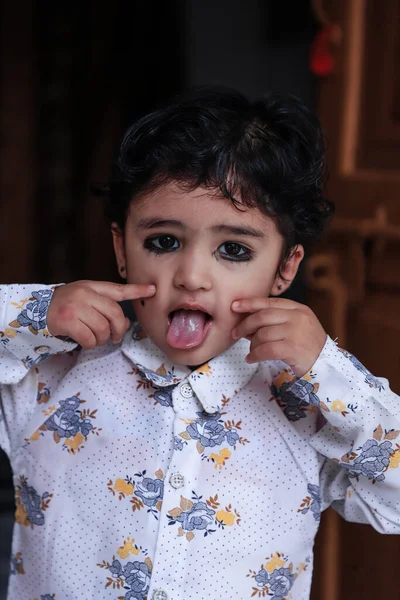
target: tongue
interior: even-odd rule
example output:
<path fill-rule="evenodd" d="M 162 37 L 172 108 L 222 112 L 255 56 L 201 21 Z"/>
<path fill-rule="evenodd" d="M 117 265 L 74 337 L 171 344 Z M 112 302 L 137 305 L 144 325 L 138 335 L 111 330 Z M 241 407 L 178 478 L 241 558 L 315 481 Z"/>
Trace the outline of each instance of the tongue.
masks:
<path fill-rule="evenodd" d="M 168 330 L 166 339 L 168 344 L 172 347 L 177 348 L 192 348 L 201 344 L 204 340 L 208 330 L 205 313 L 201 311 L 184 310 L 182 309 L 176 311 L 172 314 L 171 323 Z"/>

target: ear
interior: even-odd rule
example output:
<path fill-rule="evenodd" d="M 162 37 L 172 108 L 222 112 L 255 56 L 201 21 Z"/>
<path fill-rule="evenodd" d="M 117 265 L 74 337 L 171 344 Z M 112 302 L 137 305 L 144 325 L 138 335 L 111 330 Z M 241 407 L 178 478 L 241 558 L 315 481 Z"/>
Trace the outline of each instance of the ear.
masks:
<path fill-rule="evenodd" d="M 111 231 L 113 239 L 113 244 L 117 265 L 119 273 L 122 278 L 126 279 L 127 276 L 126 271 L 126 259 L 125 250 L 124 237 L 123 233 L 119 227 L 116 223 L 112 223 L 111 227 Z"/>
<path fill-rule="evenodd" d="M 277 272 L 275 278 L 270 294 L 273 296 L 278 296 L 284 292 L 289 288 L 297 273 L 300 264 L 304 257 L 304 249 L 302 245 L 298 245 L 293 248 L 289 257 L 285 262 L 281 263 L 280 267 Z"/>

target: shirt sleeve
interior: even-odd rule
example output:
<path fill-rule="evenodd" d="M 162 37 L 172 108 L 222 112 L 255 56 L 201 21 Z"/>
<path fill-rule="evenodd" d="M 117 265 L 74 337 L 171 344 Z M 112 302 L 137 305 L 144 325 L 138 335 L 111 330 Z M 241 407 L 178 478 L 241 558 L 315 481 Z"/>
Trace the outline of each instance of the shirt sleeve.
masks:
<path fill-rule="evenodd" d="M 43 363 L 51 362 L 52 358 L 60 354 L 66 356 L 58 358 L 56 371 L 60 374 L 68 368 L 71 361 L 66 355 L 77 347 L 75 342 L 56 338 L 49 333 L 46 320 L 47 312 L 55 286 L 33 285 L 0 285 L 0 445 L 9 455 L 20 443 L 39 399 L 43 401 L 44 395 L 40 393 L 42 384 L 40 372 Z"/>
<path fill-rule="evenodd" d="M 0 287 L 0 384 L 14 384 L 23 379 L 29 369 L 31 369 L 52 355 L 67 352 L 76 348 L 77 344 L 71 340 L 62 340 L 51 335 L 47 328 L 47 313 L 53 294 L 55 286 L 33 285 L 6 285 Z"/>
<path fill-rule="evenodd" d="M 348 521 L 371 524 L 380 533 L 400 534 L 400 398 L 390 390 L 388 380 L 375 377 L 350 353 L 337 347 L 329 337 L 312 370 L 292 384 L 292 391 L 301 401 L 319 408 L 322 416 L 318 432 L 311 437 L 311 445 L 324 459 L 320 477 L 320 488 L 322 509 L 330 505 Z"/>

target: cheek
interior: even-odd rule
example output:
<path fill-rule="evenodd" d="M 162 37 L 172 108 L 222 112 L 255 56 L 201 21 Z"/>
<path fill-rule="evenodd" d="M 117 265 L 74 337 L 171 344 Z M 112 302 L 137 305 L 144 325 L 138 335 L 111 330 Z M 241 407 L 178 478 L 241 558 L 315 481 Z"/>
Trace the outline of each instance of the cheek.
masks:
<path fill-rule="evenodd" d="M 224 296 L 228 296 L 231 301 L 247 298 L 258 297 L 268 297 L 270 293 L 275 277 L 275 271 L 264 269 L 247 270 L 247 272 L 243 272 L 239 278 L 235 278 L 234 282 L 227 282 L 224 286 Z"/>
<path fill-rule="evenodd" d="M 146 299 L 132 301 L 133 309 L 136 318 L 139 322 L 147 334 L 153 332 L 155 323 L 154 315 L 157 311 L 152 304 L 150 299 L 146 298 Z"/>
<path fill-rule="evenodd" d="M 160 280 L 150 274 L 152 273 L 144 272 L 146 273 L 141 275 L 141 279 L 136 278 L 135 283 L 150 283 L 156 285 L 156 293 L 153 297 L 133 300 L 132 303 L 135 314 L 138 319 L 142 324 L 146 323 L 146 327 L 154 325 L 156 321 L 153 316 L 163 314 L 167 305 L 169 300 L 169 295 L 167 291 Z"/>
<path fill-rule="evenodd" d="M 127 277 L 128 283 L 153 284 L 158 286 L 161 275 L 163 270 L 161 269 L 156 260 L 150 258 L 140 245 L 134 245 L 127 250 Z"/>
<path fill-rule="evenodd" d="M 142 240 L 133 233 L 130 233 L 127 238 L 125 247 L 126 257 L 127 273 L 132 283 L 147 283 L 152 271 L 154 271 L 154 261 L 152 261 L 148 251 L 144 249 Z"/>

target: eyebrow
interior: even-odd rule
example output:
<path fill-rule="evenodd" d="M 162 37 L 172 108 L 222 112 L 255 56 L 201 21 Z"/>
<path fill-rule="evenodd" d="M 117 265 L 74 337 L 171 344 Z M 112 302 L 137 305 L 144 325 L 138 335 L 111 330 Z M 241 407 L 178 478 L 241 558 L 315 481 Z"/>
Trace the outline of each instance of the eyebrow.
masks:
<path fill-rule="evenodd" d="M 212 230 L 221 233 L 225 233 L 240 236 L 244 236 L 262 239 L 267 238 L 266 234 L 262 231 L 249 226 L 237 226 L 224 224 L 220 224 L 213 227 L 212 226 Z"/>
<path fill-rule="evenodd" d="M 172 219 L 162 219 L 158 217 L 147 218 L 141 219 L 137 222 L 136 227 L 137 230 L 149 229 L 153 229 L 163 227 L 168 227 L 174 226 L 183 229 L 185 228 L 184 224 L 181 221 Z"/>
<path fill-rule="evenodd" d="M 261 230 L 245 225 L 238 226 L 221 223 L 212 227 L 212 231 L 219 233 L 224 233 L 237 236 L 245 236 L 260 239 L 264 239 L 268 236 Z M 178 220 L 174 219 L 164 219 L 157 217 L 143 218 L 137 222 L 136 227 L 137 230 L 153 229 L 165 227 L 176 227 L 180 229 L 186 229 L 185 224 Z"/>

